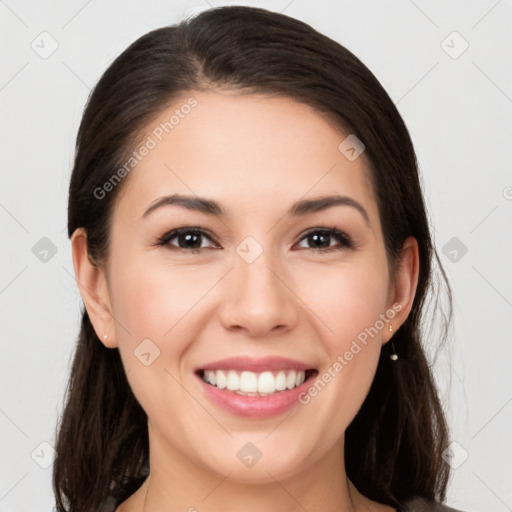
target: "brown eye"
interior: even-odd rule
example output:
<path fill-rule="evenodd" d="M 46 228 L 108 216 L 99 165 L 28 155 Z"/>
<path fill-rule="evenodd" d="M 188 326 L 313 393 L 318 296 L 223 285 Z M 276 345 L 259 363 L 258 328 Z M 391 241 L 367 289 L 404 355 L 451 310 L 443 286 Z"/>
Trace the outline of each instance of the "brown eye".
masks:
<path fill-rule="evenodd" d="M 165 245 L 190 252 L 199 252 L 199 250 L 207 248 L 209 246 L 203 246 L 204 239 L 212 240 L 210 236 L 204 231 L 200 229 L 187 227 L 173 230 L 167 233 L 158 240 L 158 245 Z M 175 238 L 178 243 L 171 243 Z"/>
<path fill-rule="evenodd" d="M 333 229 L 315 229 L 308 232 L 301 240 L 305 240 L 311 246 L 306 248 L 308 249 L 319 250 L 323 252 L 345 248 L 352 248 L 353 245 L 349 236 L 339 230 Z M 330 245 L 333 239 L 337 241 L 339 245 Z"/>

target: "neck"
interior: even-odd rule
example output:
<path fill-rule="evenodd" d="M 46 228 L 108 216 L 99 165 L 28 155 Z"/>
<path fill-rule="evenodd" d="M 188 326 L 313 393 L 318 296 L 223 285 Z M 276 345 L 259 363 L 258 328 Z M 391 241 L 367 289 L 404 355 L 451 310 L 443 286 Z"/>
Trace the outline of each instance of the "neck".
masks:
<path fill-rule="evenodd" d="M 209 512 L 221 510 L 228 512 L 237 512 L 242 509 L 246 512 L 254 512 L 264 510 L 278 510 L 288 512 L 311 510 L 356 512 L 366 500 L 357 490 L 346 476 L 344 464 L 344 438 L 342 437 L 324 457 L 309 465 L 302 471 L 291 471 L 286 475 L 274 475 L 271 470 L 265 469 L 263 477 L 259 477 L 258 482 L 237 480 L 229 471 L 226 475 L 213 472 L 200 463 L 195 462 L 167 442 L 150 427 L 150 475 L 131 501 L 138 504 L 132 509 L 144 512 L 174 511 Z"/>

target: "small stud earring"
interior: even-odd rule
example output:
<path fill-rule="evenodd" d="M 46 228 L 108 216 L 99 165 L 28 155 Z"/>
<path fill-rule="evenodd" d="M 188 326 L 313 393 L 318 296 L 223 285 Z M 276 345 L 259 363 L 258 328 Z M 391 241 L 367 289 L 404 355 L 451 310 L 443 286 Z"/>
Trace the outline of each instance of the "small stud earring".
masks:
<path fill-rule="evenodd" d="M 103 337 L 103 338 L 105 341 L 108 337 L 109 336 L 105 334 Z"/>

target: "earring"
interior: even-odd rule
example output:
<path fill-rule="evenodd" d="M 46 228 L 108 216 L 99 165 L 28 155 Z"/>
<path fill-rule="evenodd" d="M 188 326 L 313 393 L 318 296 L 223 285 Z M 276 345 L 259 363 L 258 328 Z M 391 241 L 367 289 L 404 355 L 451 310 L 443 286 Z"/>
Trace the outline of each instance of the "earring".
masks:
<path fill-rule="evenodd" d="M 108 337 L 109 336 L 105 334 L 103 337 L 103 338 L 105 341 Z"/>
<path fill-rule="evenodd" d="M 394 352 L 390 355 L 390 359 L 394 361 L 396 361 L 398 358 L 393 342 L 391 340 L 391 344 L 393 351 Z M 391 333 L 393 332 L 393 328 L 391 324 L 389 326 L 389 332 Z"/>

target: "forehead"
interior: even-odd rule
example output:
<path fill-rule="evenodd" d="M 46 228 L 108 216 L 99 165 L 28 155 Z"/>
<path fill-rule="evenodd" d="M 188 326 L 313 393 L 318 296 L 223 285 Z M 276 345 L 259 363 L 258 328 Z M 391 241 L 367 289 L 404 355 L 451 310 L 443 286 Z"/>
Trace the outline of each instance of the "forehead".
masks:
<path fill-rule="evenodd" d="M 269 215 L 271 206 L 275 214 L 301 198 L 337 193 L 350 196 L 363 204 L 371 218 L 377 215 L 364 154 L 350 161 L 338 147 L 348 135 L 310 107 L 287 98 L 258 95 L 239 95 L 217 92 L 192 92 L 174 102 L 147 125 L 135 150 L 140 149 L 144 144 L 150 148 L 130 173 L 118 201 L 120 209 L 128 202 L 133 213 L 141 215 L 149 203 L 161 196 L 173 193 L 193 194 L 213 198 L 224 205 L 228 213 L 253 213 L 264 205 Z"/>

